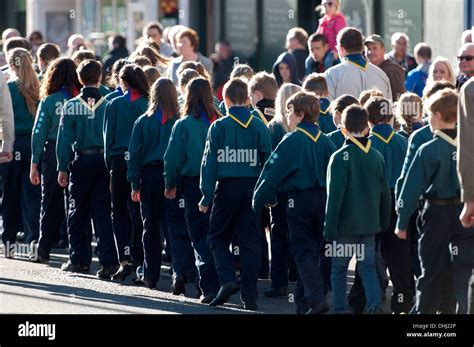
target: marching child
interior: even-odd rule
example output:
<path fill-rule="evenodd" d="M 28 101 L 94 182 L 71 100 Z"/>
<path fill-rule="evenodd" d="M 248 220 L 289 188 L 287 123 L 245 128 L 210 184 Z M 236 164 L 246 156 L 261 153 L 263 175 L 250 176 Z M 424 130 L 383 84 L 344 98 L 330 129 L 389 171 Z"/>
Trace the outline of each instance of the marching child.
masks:
<path fill-rule="evenodd" d="M 207 137 L 205 150 L 201 166 L 201 179 L 200 186 L 203 197 L 200 202 L 200 211 L 206 213 L 213 200 L 208 237 L 209 245 L 215 261 L 216 268 L 221 286 L 217 296 L 210 302 L 211 306 L 222 305 L 241 288 L 237 283 L 232 254 L 228 249 L 235 232 L 239 242 L 239 252 L 241 267 L 242 291 L 241 297 L 245 310 L 257 310 L 257 280 L 262 248 L 261 218 L 259 210 L 252 210 L 252 196 L 254 187 L 263 165 L 270 155 L 271 149 L 271 140 L 268 128 L 259 120 L 252 116 L 248 108 L 249 100 L 246 82 L 239 79 L 233 79 L 224 86 L 224 97 L 228 111 L 228 116 L 219 119 L 210 126 Z"/>
<path fill-rule="evenodd" d="M 337 149 L 341 148 L 344 144 L 345 138 L 342 132 L 341 127 L 341 116 L 343 111 L 348 107 L 355 104 L 358 105 L 359 103 L 357 99 L 353 96 L 348 94 L 344 94 L 339 97 L 332 102 L 330 107 L 334 124 L 337 130 L 334 131 L 328 134 L 328 136 L 335 145 Z"/>
<path fill-rule="evenodd" d="M 299 92 L 291 97 L 286 103 L 288 122 L 295 131 L 285 136 L 267 161 L 256 185 L 253 198 L 253 205 L 256 210 L 264 205 L 276 206 L 277 202 L 277 194 L 280 190 L 288 193 L 288 200 L 285 204 L 288 218 L 288 225 L 290 236 L 291 250 L 295 260 L 299 276 L 296 285 L 295 301 L 298 314 L 321 314 L 329 311 L 329 306 L 326 300 L 323 281 L 320 269 L 320 254 L 322 249 L 323 233 L 326 199 L 326 172 L 330 157 L 336 149 L 334 145 L 318 128 L 317 123 L 320 102 L 314 94 L 305 92 Z"/>

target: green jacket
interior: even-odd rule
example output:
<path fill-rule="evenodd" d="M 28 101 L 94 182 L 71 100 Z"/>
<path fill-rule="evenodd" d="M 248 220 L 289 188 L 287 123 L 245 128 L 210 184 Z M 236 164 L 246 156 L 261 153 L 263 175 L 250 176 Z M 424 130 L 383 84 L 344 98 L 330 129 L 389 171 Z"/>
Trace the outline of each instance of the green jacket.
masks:
<path fill-rule="evenodd" d="M 269 127 L 272 143 L 272 149 L 274 150 L 278 145 L 286 134 L 287 132 L 284 127 L 281 123 L 274 120 L 272 120 L 269 124 L 268 129 Z"/>
<path fill-rule="evenodd" d="M 188 115 L 178 120 L 173 127 L 167 148 L 164 157 L 164 173 L 166 188 L 170 189 L 176 187 L 176 179 L 178 176 L 191 177 L 199 177 L 201 164 L 205 146 L 206 138 L 211 123 L 205 114 L 198 118 L 193 115 Z"/>
<path fill-rule="evenodd" d="M 412 133 L 409 139 L 407 147 L 407 151 L 403 165 L 401 173 L 396 183 L 395 188 L 395 197 L 398 197 L 400 191 L 405 180 L 408 170 L 417 151 L 421 145 L 430 141 L 433 137 L 430 126 L 428 125 Z"/>
<path fill-rule="evenodd" d="M 105 96 L 104 97 L 107 102 L 109 102 L 113 100 L 115 98 L 124 95 L 123 91 L 122 91 L 121 87 L 117 87 L 115 91 L 111 92 Z"/>
<path fill-rule="evenodd" d="M 111 90 L 107 87 L 101 84 L 99 88 L 99 90 L 100 94 L 104 97 L 111 93 Z"/>
<path fill-rule="evenodd" d="M 14 117 L 14 123 L 15 135 L 31 135 L 35 117 L 28 109 L 25 98 L 20 92 L 18 86 L 18 80 L 8 82 L 8 84 L 12 101 L 12 105 Z"/>
<path fill-rule="evenodd" d="M 111 157 L 117 155 L 124 155 L 128 150 L 132 129 L 137 118 L 145 113 L 148 107 L 148 100 L 144 97 L 133 92 L 127 92 L 123 95 L 115 98 L 107 104 L 105 112 L 104 125 L 104 141 L 105 145 L 104 149 L 105 163 L 110 170 L 111 162 Z"/>
<path fill-rule="evenodd" d="M 146 114 L 139 117 L 135 122 L 132 132 L 129 148 L 129 153 L 130 157 L 128 163 L 127 179 L 132 185 L 132 189 L 136 191 L 140 189 L 140 184 L 143 167 L 150 163 L 163 161 L 164 155 L 168 144 L 172 129 L 177 119 L 176 115 L 170 120 L 166 120 L 162 114 L 161 110 L 157 110 L 151 117 Z"/>
<path fill-rule="evenodd" d="M 329 110 L 330 103 L 328 99 L 324 98 L 320 98 L 320 111 L 318 121 L 319 126 L 321 130 L 324 134 L 328 134 L 332 132 L 337 130 L 337 129 L 334 123 L 333 118 Z"/>
<path fill-rule="evenodd" d="M 280 191 L 287 192 L 295 190 L 303 190 L 315 187 L 321 188 L 326 187 L 326 175 L 328 163 L 331 156 L 336 150 L 335 146 L 329 138 L 320 131 L 317 125 L 309 123 L 301 123 L 294 132 L 287 134 L 275 149 L 266 163 L 256 185 L 253 197 L 253 204 L 254 208 L 258 208 L 268 203 L 276 203 L 276 194 Z"/>
<path fill-rule="evenodd" d="M 369 138 L 372 142 L 373 147 L 381 153 L 384 158 L 387 176 L 390 188 L 394 188 L 397 180 L 400 176 L 407 149 L 407 141 L 405 137 L 395 132 L 393 128 L 388 124 L 379 124 L 374 127 Z"/>
<path fill-rule="evenodd" d="M 378 233 L 389 227 L 391 212 L 391 196 L 383 157 L 378 151 L 371 147 L 371 141 L 363 138 L 356 139 L 362 147 L 358 146 L 350 140 L 330 158 L 327 176 L 327 199 L 324 235 L 329 241 L 341 236 L 358 235 L 369 235 Z"/>
<path fill-rule="evenodd" d="M 342 133 L 341 129 L 336 130 L 328 134 L 328 136 L 335 145 L 337 149 L 341 149 L 344 144 L 345 138 L 343 134 Z"/>
<path fill-rule="evenodd" d="M 38 164 L 41 160 L 44 147 L 47 141 L 56 141 L 57 139 L 61 113 L 64 103 L 70 98 L 68 94 L 63 91 L 58 91 L 41 100 L 39 104 L 32 134 L 32 163 Z"/>
<path fill-rule="evenodd" d="M 397 211 L 398 215 L 397 228 L 402 230 L 406 230 L 411 216 L 416 209 L 420 196 L 426 199 L 444 199 L 459 198 L 460 194 L 460 188 L 456 168 L 457 163 L 456 130 L 445 130 L 435 132 L 434 139 L 424 144 L 417 150 L 406 176 L 397 201 Z"/>
<path fill-rule="evenodd" d="M 78 96 L 66 102 L 63 107 L 58 134 L 56 149 L 58 164 L 58 171 L 63 172 L 67 171 L 67 166 L 70 160 L 71 149 L 76 152 L 93 149 L 101 149 L 104 147 L 103 134 L 103 125 L 106 102 L 100 95 L 97 88 L 83 88 Z M 94 95 L 95 103 L 92 107 L 85 101 L 89 99 L 88 94 Z"/>
<path fill-rule="evenodd" d="M 252 116 L 247 107 L 232 107 L 229 111 L 228 116 L 222 118 L 214 122 L 209 129 L 207 137 L 205 150 L 201 167 L 201 176 L 200 187 L 203 195 L 200 204 L 208 207 L 213 197 L 216 181 L 228 178 L 258 178 L 264 164 L 270 155 L 271 151 L 271 139 L 269 130 L 264 123 Z"/>

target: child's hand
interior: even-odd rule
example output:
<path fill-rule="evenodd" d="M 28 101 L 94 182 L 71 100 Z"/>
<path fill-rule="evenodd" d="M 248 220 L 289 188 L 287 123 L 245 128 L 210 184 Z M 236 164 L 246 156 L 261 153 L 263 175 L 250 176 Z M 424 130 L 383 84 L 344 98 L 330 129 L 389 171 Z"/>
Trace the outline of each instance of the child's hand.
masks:
<path fill-rule="evenodd" d="M 465 202 L 464 207 L 460 216 L 460 220 L 462 224 L 465 228 L 469 228 L 474 226 L 474 202 Z"/>
<path fill-rule="evenodd" d="M 68 186 L 68 176 L 67 172 L 59 172 L 58 175 L 58 184 L 62 187 L 64 188 Z"/>
<path fill-rule="evenodd" d="M 397 228 L 395 231 L 396 236 L 400 239 L 402 240 L 406 240 L 407 236 L 406 230 L 401 230 Z"/>
<path fill-rule="evenodd" d="M 174 188 L 170 189 L 165 189 L 164 194 L 164 196 L 168 199 L 172 200 L 176 198 L 176 194 L 177 190 L 175 186 Z"/>
<path fill-rule="evenodd" d="M 30 169 L 30 181 L 32 184 L 33 185 L 39 185 L 41 181 L 40 180 L 40 176 L 38 171 L 37 164 L 32 163 Z"/>
<path fill-rule="evenodd" d="M 206 214 L 208 210 L 208 206 L 199 205 L 199 210 L 200 212 L 205 214 L 205 212 Z"/>
<path fill-rule="evenodd" d="M 131 198 L 133 202 L 138 202 L 136 203 L 140 202 L 140 190 L 136 191 L 132 191 L 131 196 Z"/>

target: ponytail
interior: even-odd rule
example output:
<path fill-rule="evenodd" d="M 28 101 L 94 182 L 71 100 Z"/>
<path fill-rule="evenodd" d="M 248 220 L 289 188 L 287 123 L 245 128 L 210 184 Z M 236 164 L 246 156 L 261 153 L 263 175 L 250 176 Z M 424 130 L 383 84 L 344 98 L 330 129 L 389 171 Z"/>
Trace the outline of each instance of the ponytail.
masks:
<path fill-rule="evenodd" d="M 25 48 L 15 48 L 9 52 L 9 57 L 8 62 L 12 70 L 18 78 L 18 89 L 25 99 L 29 111 L 33 116 L 35 116 L 39 98 L 39 92 L 40 86 L 38 78 L 33 68 L 33 62 L 30 54 Z"/>
<path fill-rule="evenodd" d="M 129 86 L 131 88 L 135 89 L 144 97 L 148 99 L 149 97 L 149 92 L 150 88 L 148 82 L 144 73 L 142 69 L 138 65 L 134 64 L 130 64 L 124 66 L 120 71 L 119 75 L 119 79 Z"/>

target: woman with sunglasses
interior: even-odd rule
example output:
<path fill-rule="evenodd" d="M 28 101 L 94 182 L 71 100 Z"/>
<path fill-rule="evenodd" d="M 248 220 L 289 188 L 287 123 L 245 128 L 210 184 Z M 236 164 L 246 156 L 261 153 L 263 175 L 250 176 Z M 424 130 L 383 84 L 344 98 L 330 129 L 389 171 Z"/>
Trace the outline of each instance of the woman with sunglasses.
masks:
<path fill-rule="evenodd" d="M 317 29 L 316 34 L 320 34 L 324 35 L 327 39 L 329 45 L 329 49 L 333 52 L 335 59 L 338 59 L 338 53 L 336 47 L 336 39 L 339 32 L 341 30 L 347 26 L 346 23 L 345 17 L 340 10 L 340 0 L 322 0 L 321 5 L 319 7 L 324 15 L 319 21 L 319 25 Z"/>

